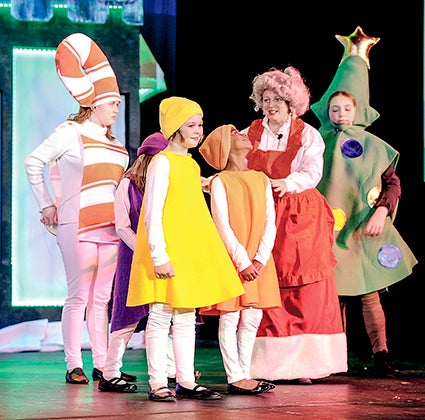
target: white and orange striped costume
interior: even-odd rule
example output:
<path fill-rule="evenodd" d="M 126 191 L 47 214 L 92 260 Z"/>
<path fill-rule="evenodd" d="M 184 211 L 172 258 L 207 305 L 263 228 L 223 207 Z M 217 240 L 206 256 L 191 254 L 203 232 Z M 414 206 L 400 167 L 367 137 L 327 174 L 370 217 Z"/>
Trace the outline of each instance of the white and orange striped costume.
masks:
<path fill-rule="evenodd" d="M 89 118 L 82 122 L 67 121 L 59 125 L 25 160 L 25 166 L 30 184 L 41 210 L 56 203 L 58 220 L 57 231 L 57 240 L 63 259 L 67 282 L 67 294 L 62 313 L 62 328 L 65 357 L 68 372 L 83 367 L 81 344 L 84 321 L 86 321 L 93 358 L 93 366 L 101 370 L 105 365 L 108 341 L 108 308 L 116 265 L 119 238 L 115 232 L 114 197 L 116 187 L 129 163 L 128 152 L 118 139 L 107 137 L 108 128 L 93 121 Z M 56 61 L 59 76 L 82 107 L 94 107 L 121 100 L 115 76 L 106 58 L 94 41 L 82 34 L 72 34 L 58 46 Z M 53 182 L 50 186 L 56 195 L 55 200 L 51 195 L 43 172 L 46 165 L 54 165 Z"/>
<path fill-rule="evenodd" d="M 121 99 L 115 74 L 106 56 L 95 42 L 87 36 L 81 33 L 76 33 L 70 35 L 59 44 L 56 54 L 56 64 L 57 72 L 66 87 L 72 96 L 78 101 L 80 105 L 85 107 L 96 106 L 113 101 L 121 101 Z"/>
<path fill-rule="evenodd" d="M 79 236 L 80 240 L 97 238 L 99 241 L 103 240 L 105 234 L 115 242 L 120 242 L 115 230 L 114 201 L 114 196 L 117 185 L 123 174 L 123 169 L 122 162 L 123 156 L 128 156 L 126 149 L 120 144 L 105 143 L 88 137 L 84 135 L 81 135 L 84 159 L 84 170 L 81 188 L 80 205 L 79 230 Z"/>

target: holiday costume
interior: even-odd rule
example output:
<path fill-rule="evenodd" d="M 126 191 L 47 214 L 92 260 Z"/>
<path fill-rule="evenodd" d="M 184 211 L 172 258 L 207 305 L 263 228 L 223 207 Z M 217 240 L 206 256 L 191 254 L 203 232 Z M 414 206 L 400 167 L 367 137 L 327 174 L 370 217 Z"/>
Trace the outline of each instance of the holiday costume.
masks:
<path fill-rule="evenodd" d="M 194 308 L 220 302 L 243 293 L 243 289 L 232 263 L 213 223 L 200 186 L 200 171 L 199 166 L 190 155 L 184 156 L 164 151 L 154 157 L 147 171 L 159 171 L 156 166 L 158 158 L 162 163 L 165 173 L 169 173 L 167 205 L 164 209 L 163 218 L 164 241 L 167 245 L 166 251 L 177 275 L 168 282 L 154 276 L 152 257 L 147 250 L 154 248 L 152 241 L 156 236 L 149 236 L 149 246 L 145 223 L 137 233 L 135 250 L 131 272 L 127 304 L 131 306 L 154 302 L 163 302 L 177 308 Z M 141 218 L 145 217 L 144 211 L 145 201 L 142 206 Z M 176 214 L 179 214 L 180 222 L 176 223 Z M 161 179 L 155 187 L 160 188 Z M 155 197 L 149 196 L 149 200 L 155 200 Z M 191 238 L 185 242 L 181 238 Z M 163 182 L 161 187 L 166 187 Z M 195 277 L 198 281 L 194 282 Z"/>
<path fill-rule="evenodd" d="M 88 303 L 86 318 L 95 367 L 103 368 L 106 358 L 108 334 L 108 307 L 116 265 L 116 257 L 119 239 L 115 231 L 113 206 L 115 189 L 128 163 L 128 153 L 118 140 L 110 140 L 105 137 L 106 129 L 87 120 L 80 124 L 69 121 L 58 126 L 50 136 L 28 156 L 25 162 L 28 178 L 40 208 L 44 208 L 54 203 L 44 182 L 43 167 L 51 162 L 56 163 L 60 176 L 60 202 L 57 202 L 58 216 L 57 240 L 63 256 L 67 281 L 67 295 L 62 315 L 62 326 L 64 342 L 65 359 L 69 370 L 82 366 L 81 341 L 86 307 Z M 99 156 L 108 156 L 108 162 L 97 161 Z M 90 179 L 96 182 L 88 182 L 83 192 L 82 190 L 83 177 L 86 182 Z M 90 288 L 91 282 L 95 282 L 94 295 Z M 92 163 L 92 171 L 87 171 L 88 163 Z M 95 277 L 95 267 L 102 264 Z M 103 187 L 95 187 L 100 184 L 104 183 Z"/>
<path fill-rule="evenodd" d="M 393 224 L 401 191 L 399 180 L 395 173 L 400 153 L 381 139 L 365 130 L 379 117 L 379 113 L 369 105 L 369 86 L 368 73 L 370 48 L 380 39 L 366 36 L 359 26 L 350 36 L 336 36 L 345 45 L 345 54 L 329 87 L 319 102 L 312 105 L 312 109 L 321 122 L 320 130 L 326 145 L 324 156 L 324 174 L 318 188 L 326 197 L 335 216 L 334 237 L 334 251 L 338 262 L 335 268 L 335 277 L 344 317 L 347 296 L 360 296 L 364 321 L 375 358 L 375 365 L 378 374 L 393 376 L 395 372 L 386 362 L 387 348 L 385 317 L 380 301 L 378 292 L 410 275 L 417 260 Z M 354 97 L 356 110 L 354 121 L 344 124 L 336 124 L 331 121 L 328 112 L 330 95 L 340 91 L 348 92 Z M 382 233 L 377 236 L 366 235 L 364 231 L 369 220 L 379 206 L 387 207 L 388 211 Z"/>
<path fill-rule="evenodd" d="M 81 348 L 84 320 L 86 321 L 95 369 L 104 369 L 108 342 L 108 308 L 115 271 L 119 237 L 115 232 L 114 199 L 115 190 L 128 164 L 129 156 L 124 146 L 108 132 L 109 128 L 90 121 L 90 109 L 86 109 L 87 118 L 81 123 L 71 119 L 59 125 L 25 160 L 25 167 L 32 190 L 42 211 L 56 205 L 58 223 L 56 231 L 58 245 L 62 253 L 67 282 L 67 294 L 62 313 L 62 329 L 67 370 L 66 382 L 88 384 L 88 378 L 84 375 Z M 106 58 L 94 41 L 83 34 L 72 34 L 59 44 L 56 55 L 56 63 L 58 75 L 81 106 L 87 108 L 113 102 L 118 104 L 121 100 L 115 75 Z M 55 177 L 52 185 L 56 198 L 52 198 L 44 178 L 43 170 L 46 165 L 52 166 Z M 81 83 L 73 84 L 74 77 L 79 78 Z"/>
<path fill-rule="evenodd" d="M 194 370 L 196 308 L 217 303 L 241 295 L 244 291 L 236 271 L 213 222 L 202 192 L 200 167 L 187 151 L 188 145 L 200 140 L 203 133 L 202 122 L 203 111 L 196 102 L 180 97 L 171 97 L 163 100 L 160 105 L 160 129 L 172 144 L 153 158 L 147 172 L 145 193 L 138 227 L 130 277 L 127 305 L 131 306 L 149 303 L 150 308 L 145 337 L 150 389 L 148 395 L 151 401 L 175 401 L 175 397 L 167 387 L 167 346 L 169 329 L 172 322 L 172 337 L 176 368 L 176 395 L 182 398 L 205 399 L 220 399 L 220 395 L 196 384 Z M 190 118 L 196 118 L 197 123 L 182 127 Z M 161 275 L 157 272 L 165 266 L 168 272 Z M 182 131 L 190 133 L 190 140 L 183 137 Z"/>
<path fill-rule="evenodd" d="M 334 249 L 338 262 L 335 271 L 338 295 L 356 296 L 383 289 L 401 280 L 409 275 L 417 261 L 393 224 L 396 210 L 396 206 L 390 211 L 385 223 L 384 231 L 377 237 L 366 236 L 361 232 L 377 205 L 381 205 L 382 176 L 390 166 L 396 168 L 400 154 L 386 142 L 365 130 L 380 115 L 369 106 L 368 69 L 366 61 L 361 56 L 348 56 L 339 66 L 330 86 L 320 101 L 312 105 L 312 109 L 322 123 L 320 130 L 326 145 L 324 156 L 324 174 L 318 188 L 326 197 L 336 216 L 335 242 Z M 337 90 L 345 90 L 353 94 L 356 100 L 356 117 L 352 124 L 335 126 L 327 115 L 328 97 Z"/>
<path fill-rule="evenodd" d="M 277 231 L 273 252 L 279 282 L 282 307 L 264 311 L 254 347 L 251 369 L 252 377 L 270 380 L 287 380 L 303 378 L 319 378 L 347 370 L 346 339 L 343 331 L 333 272 L 335 258 L 332 249 L 332 236 L 333 216 L 323 196 L 314 188 L 321 176 L 321 156 L 323 149 L 323 142 L 316 130 L 298 118 L 289 119 L 282 129 L 286 145 L 279 140 L 274 146 L 277 137 L 271 134 L 266 118 L 253 121 L 247 133 L 254 147 L 248 155 L 248 168 L 261 170 L 271 179 L 285 178 L 289 191 L 281 197 L 275 196 L 276 221 Z"/>
<path fill-rule="evenodd" d="M 221 170 L 226 166 L 230 150 L 232 125 L 226 125 L 215 130 L 206 138 L 200 148 L 200 152 L 211 166 L 222 171 L 210 181 L 211 210 L 214 221 L 236 268 L 239 273 L 251 265 L 254 259 L 265 266 L 255 279 L 243 282 L 245 293 L 238 297 L 199 310 L 202 315 L 220 315 L 219 326 L 219 342 L 228 382 L 230 384 L 246 379 L 251 379 L 251 363 L 252 351 L 258 327 L 262 317 L 262 309 L 281 306 L 279 290 L 275 266 L 271 254 L 276 233 L 274 204 L 270 182 L 263 172 L 249 170 Z"/>

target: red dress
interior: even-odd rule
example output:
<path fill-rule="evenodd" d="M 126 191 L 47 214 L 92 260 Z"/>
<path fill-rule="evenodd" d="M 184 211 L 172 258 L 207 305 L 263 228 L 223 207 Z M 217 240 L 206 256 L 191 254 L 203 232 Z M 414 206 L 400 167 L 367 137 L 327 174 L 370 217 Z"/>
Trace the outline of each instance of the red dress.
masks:
<path fill-rule="evenodd" d="M 302 378 L 322 378 L 334 373 L 347 371 L 347 350 L 346 337 L 343 329 L 334 275 L 335 257 L 332 250 L 334 218 L 326 200 L 314 187 L 300 193 L 286 194 L 282 197 L 275 197 L 277 233 L 273 253 L 279 281 L 282 307 L 264 311 L 263 318 L 257 334 L 252 361 L 251 373 L 253 377 L 269 380 L 286 380 Z M 270 179 L 284 178 L 290 173 L 291 163 L 300 148 L 304 122 L 296 118 L 292 122 L 286 151 L 268 151 L 258 150 L 263 129 L 262 120 L 257 120 L 252 123 L 248 133 L 250 139 L 254 147 L 247 157 L 249 169 L 262 170 Z"/>

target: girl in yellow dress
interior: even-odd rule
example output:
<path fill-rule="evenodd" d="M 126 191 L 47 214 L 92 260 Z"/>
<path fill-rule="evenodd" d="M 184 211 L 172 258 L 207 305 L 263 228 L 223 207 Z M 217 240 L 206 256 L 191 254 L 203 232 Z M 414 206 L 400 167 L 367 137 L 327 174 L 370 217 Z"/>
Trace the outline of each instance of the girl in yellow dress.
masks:
<path fill-rule="evenodd" d="M 127 305 L 132 306 L 149 303 L 150 309 L 146 330 L 146 350 L 150 388 L 148 394 L 151 401 L 172 402 L 177 398 L 206 399 L 220 399 L 221 395 L 195 383 L 194 373 L 195 333 L 195 308 L 215 304 L 244 294 L 244 288 L 215 226 L 202 192 L 200 167 L 188 152 L 190 148 L 196 147 L 203 138 L 203 112 L 199 104 L 186 98 L 170 97 L 160 103 L 160 125 L 162 133 L 169 141 L 169 145 L 153 158 L 148 168 L 145 193 L 140 219 L 131 271 Z M 173 326 L 173 344 L 176 366 L 176 390 L 174 395 L 167 386 L 167 339 L 171 321 Z"/>

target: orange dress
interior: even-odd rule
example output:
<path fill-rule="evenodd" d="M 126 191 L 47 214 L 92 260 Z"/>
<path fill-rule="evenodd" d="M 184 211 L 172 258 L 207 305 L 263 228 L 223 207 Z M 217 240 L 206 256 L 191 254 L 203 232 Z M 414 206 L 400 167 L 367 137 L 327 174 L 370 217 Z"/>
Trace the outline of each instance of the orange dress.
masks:
<path fill-rule="evenodd" d="M 229 224 L 238 241 L 245 249 L 250 261 L 254 259 L 262 241 L 265 229 L 266 213 L 266 189 L 268 185 L 268 178 L 261 172 L 249 170 L 251 171 L 222 171 L 217 176 L 222 182 L 225 190 L 228 207 Z M 255 280 L 243 283 L 245 294 L 218 304 L 200 309 L 200 315 L 219 315 L 221 311 L 235 311 L 250 307 L 261 309 L 281 306 L 279 290 L 274 262 L 271 253 L 260 275 Z"/>
<path fill-rule="evenodd" d="M 171 279 L 159 279 L 155 277 L 153 264 L 149 248 L 144 216 L 145 204 L 156 191 L 149 190 L 147 185 L 141 211 L 131 269 L 127 305 L 134 306 L 155 302 L 166 303 L 175 308 L 196 308 L 217 303 L 243 294 L 244 290 L 236 271 L 212 219 L 201 188 L 200 167 L 189 153 L 185 156 L 163 151 L 154 157 L 150 165 L 160 156 L 164 155 L 169 159 L 170 165 L 169 183 L 162 216 L 162 224 L 167 252 L 176 274 Z"/>

